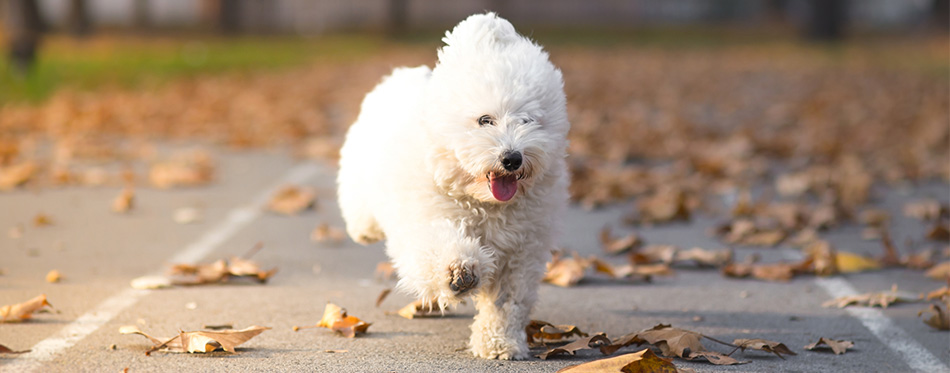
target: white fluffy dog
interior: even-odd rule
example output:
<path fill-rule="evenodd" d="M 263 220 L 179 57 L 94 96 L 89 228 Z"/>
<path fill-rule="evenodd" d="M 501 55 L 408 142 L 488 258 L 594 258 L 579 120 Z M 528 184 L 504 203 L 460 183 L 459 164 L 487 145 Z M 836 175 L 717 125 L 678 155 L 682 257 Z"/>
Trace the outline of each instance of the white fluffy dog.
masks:
<path fill-rule="evenodd" d="M 542 48 L 516 32 L 509 22 L 491 13 L 470 16 L 445 35 L 436 67 L 397 68 L 365 97 L 358 120 L 351 126 L 341 151 L 338 198 L 349 236 L 364 244 L 384 239 L 399 276 L 399 288 L 444 309 L 471 293 L 477 309 L 470 342 L 471 352 L 482 358 L 519 359 L 528 358 L 525 330 L 554 241 L 557 219 L 567 202 L 566 135 L 569 129 L 562 76 Z"/>

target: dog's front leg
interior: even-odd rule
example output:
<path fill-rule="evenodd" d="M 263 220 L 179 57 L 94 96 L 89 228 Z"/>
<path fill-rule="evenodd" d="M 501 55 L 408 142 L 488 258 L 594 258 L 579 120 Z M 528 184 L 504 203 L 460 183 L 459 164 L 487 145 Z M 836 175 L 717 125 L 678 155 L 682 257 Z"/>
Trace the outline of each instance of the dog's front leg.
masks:
<path fill-rule="evenodd" d="M 494 265 L 491 252 L 476 239 L 467 236 L 451 222 L 446 220 L 420 224 L 408 224 L 388 235 L 387 252 L 392 259 L 400 279 L 398 284 L 399 288 L 441 308 L 458 303 L 463 297 L 479 287 L 483 279 L 492 277 L 494 270 Z"/>
<path fill-rule="evenodd" d="M 507 261 L 504 265 L 500 264 L 495 273 L 495 281 L 482 287 L 474 296 L 477 312 L 472 328 L 470 348 L 475 356 L 492 359 L 515 360 L 528 359 L 529 351 L 526 338 L 525 328 L 529 322 L 529 315 L 537 299 L 537 293 L 544 270 L 544 264 L 540 258 L 524 258 L 520 260 Z"/>

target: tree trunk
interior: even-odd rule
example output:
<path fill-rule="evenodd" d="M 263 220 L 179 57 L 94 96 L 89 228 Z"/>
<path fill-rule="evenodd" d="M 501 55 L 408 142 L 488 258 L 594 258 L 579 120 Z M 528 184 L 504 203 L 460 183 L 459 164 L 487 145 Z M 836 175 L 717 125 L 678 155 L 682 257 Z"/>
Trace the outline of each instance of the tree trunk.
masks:
<path fill-rule="evenodd" d="M 91 22 L 87 8 L 87 2 L 84 0 L 70 0 L 68 13 L 66 21 L 66 27 L 69 33 L 75 37 L 86 37 L 91 31 Z"/>
<path fill-rule="evenodd" d="M 9 42 L 9 57 L 15 73 L 22 75 L 27 75 L 35 62 L 41 35 L 45 28 L 39 9 L 38 2 L 31 0 L 5 0 L 0 2 L 3 7 L 4 24 Z"/>

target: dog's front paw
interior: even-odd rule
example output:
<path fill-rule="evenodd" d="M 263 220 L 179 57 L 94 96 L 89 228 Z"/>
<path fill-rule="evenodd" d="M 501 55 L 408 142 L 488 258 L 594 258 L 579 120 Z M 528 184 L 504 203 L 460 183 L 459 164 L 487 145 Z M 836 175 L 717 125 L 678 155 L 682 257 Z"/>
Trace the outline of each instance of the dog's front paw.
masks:
<path fill-rule="evenodd" d="M 461 296 L 474 289 L 479 285 L 479 278 L 477 264 L 470 261 L 459 261 L 452 263 L 449 267 L 449 289 L 454 292 L 456 296 Z"/>
<path fill-rule="evenodd" d="M 529 350 L 525 342 L 513 341 L 507 341 L 502 338 L 492 338 L 484 336 L 473 335 L 470 345 L 471 352 L 477 357 L 487 359 L 510 360 L 525 360 L 529 358 Z"/>

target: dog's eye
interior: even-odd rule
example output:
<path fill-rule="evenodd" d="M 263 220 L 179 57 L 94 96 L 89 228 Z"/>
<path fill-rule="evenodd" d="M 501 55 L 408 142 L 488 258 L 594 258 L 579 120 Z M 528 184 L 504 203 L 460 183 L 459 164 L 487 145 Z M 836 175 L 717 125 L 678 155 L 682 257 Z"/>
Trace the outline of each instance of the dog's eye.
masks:
<path fill-rule="evenodd" d="M 493 125 L 495 124 L 494 120 L 491 116 L 487 115 L 482 115 L 484 116 L 479 117 L 477 121 L 477 122 L 480 126 Z"/>

